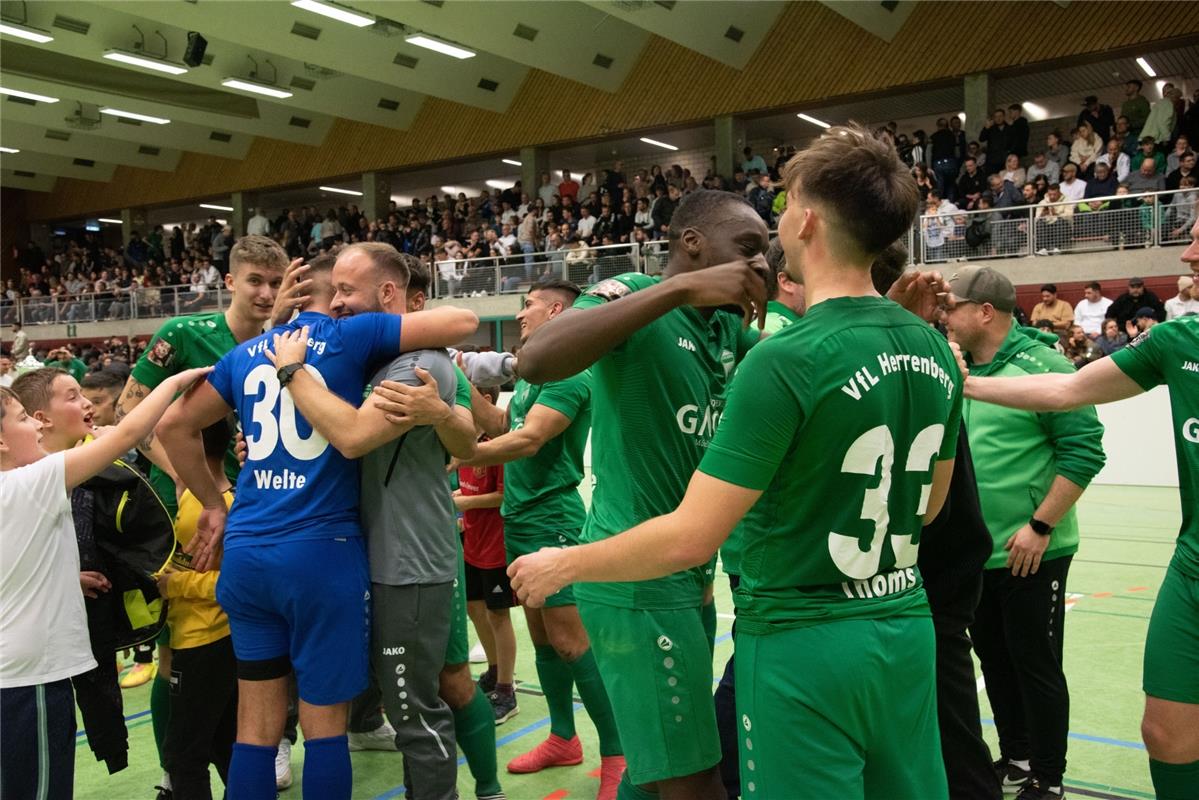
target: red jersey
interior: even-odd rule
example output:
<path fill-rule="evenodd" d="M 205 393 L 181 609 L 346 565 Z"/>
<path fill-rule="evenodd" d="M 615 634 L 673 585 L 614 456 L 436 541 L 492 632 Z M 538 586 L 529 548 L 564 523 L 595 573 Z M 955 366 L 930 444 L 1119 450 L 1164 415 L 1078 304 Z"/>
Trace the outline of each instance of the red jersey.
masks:
<path fill-rule="evenodd" d="M 463 514 L 463 548 L 465 561 L 476 568 L 487 569 L 507 566 L 504 538 L 503 520 L 499 507 L 467 510 Z M 458 470 L 459 488 L 464 496 L 474 496 L 503 491 L 503 466 L 482 467 L 463 467 Z"/>
<path fill-rule="evenodd" d="M 572 179 L 569 181 L 564 181 L 559 184 L 559 194 L 560 198 L 564 198 L 568 196 L 576 200 L 580 189 L 580 184 Z"/>

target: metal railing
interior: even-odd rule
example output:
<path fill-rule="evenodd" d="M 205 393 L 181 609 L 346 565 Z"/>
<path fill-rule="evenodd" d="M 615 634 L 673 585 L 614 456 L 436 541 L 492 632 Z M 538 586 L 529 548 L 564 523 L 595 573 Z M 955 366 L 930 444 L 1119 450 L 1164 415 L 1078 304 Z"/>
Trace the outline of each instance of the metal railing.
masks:
<path fill-rule="evenodd" d="M 1053 203 L 922 215 L 907 237 L 913 262 L 928 264 L 1026 256 L 1050 256 L 1059 254 L 1131 249 L 1184 243 L 1190 241 L 1190 230 L 1199 212 L 1199 190 L 1193 189 L 1116 195 Z"/>
<path fill-rule="evenodd" d="M 5 325 L 20 322 L 24 325 L 72 324 L 111 321 L 164 318 L 192 313 L 224 310 L 228 306 L 229 294 L 223 285 L 212 288 L 206 287 L 200 290 L 189 285 L 158 287 L 135 287 L 107 290 L 102 292 L 20 298 L 17 302 L 6 298 L 0 300 L 0 322 Z"/>
<path fill-rule="evenodd" d="M 593 246 L 582 245 L 549 251 L 521 252 L 506 256 L 492 256 L 470 259 L 447 259 L 433 264 L 433 296 L 438 298 L 523 293 L 543 274 L 565 278 L 583 287 L 626 272 L 657 274 L 666 266 L 667 243 L 664 239 L 649 242 Z"/>

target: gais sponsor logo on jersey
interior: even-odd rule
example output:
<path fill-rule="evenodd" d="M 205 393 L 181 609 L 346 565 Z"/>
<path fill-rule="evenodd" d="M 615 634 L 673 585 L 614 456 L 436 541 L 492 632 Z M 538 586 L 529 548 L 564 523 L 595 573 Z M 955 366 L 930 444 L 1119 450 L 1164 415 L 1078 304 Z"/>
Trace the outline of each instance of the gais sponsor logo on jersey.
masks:
<path fill-rule="evenodd" d="M 722 405 L 717 407 L 716 401 L 712 401 L 701 410 L 699 406 L 691 403 L 680 407 L 676 413 L 676 421 L 680 430 L 685 434 L 697 436 L 700 440 L 701 445 L 706 445 L 707 441 L 713 436 L 720 421 Z"/>
<path fill-rule="evenodd" d="M 1199 418 L 1192 417 L 1186 420 L 1182 425 L 1181 434 L 1185 440 L 1192 443 L 1199 444 Z"/>

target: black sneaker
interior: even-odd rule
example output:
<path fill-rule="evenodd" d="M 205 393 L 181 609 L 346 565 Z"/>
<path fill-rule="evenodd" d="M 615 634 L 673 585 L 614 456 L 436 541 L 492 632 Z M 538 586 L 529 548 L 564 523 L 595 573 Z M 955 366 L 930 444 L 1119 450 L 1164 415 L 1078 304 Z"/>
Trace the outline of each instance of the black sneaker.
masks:
<path fill-rule="evenodd" d="M 1016 800 L 1061 800 L 1065 797 L 1063 787 L 1057 787 L 1058 791 L 1052 791 L 1048 786 L 1043 784 L 1037 778 L 1031 778 L 1016 796 Z"/>
<path fill-rule="evenodd" d="M 1021 791 L 1032 780 L 1031 772 L 1011 763 L 1008 759 L 1001 758 L 993 763 L 993 767 L 999 780 L 1002 790 L 1006 794 L 1015 794 Z"/>
<path fill-rule="evenodd" d="M 161 786 L 157 786 L 153 787 L 157 790 L 156 800 L 173 800 L 173 793 L 171 789 L 168 789 Z"/>
<path fill-rule="evenodd" d="M 496 726 L 500 725 L 515 716 L 519 712 L 514 692 L 508 692 L 492 691 L 488 696 L 494 711 Z"/>
<path fill-rule="evenodd" d="M 490 695 L 495 689 L 497 681 L 496 674 L 490 670 L 480 673 L 477 684 L 481 691 L 486 695 Z"/>

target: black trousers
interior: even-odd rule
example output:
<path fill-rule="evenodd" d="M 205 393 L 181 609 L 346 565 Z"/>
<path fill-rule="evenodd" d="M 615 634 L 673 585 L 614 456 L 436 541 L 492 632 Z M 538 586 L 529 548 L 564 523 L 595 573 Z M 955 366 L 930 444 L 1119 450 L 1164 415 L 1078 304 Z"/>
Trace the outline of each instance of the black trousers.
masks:
<path fill-rule="evenodd" d="M 71 680 L 65 679 L 45 684 L 0 689 L 0 717 L 3 721 L 4 735 L 0 737 L 0 794 L 5 800 L 40 797 L 50 800 L 71 800 L 73 795 L 76 719 Z"/>
<path fill-rule="evenodd" d="M 214 765 L 223 782 L 227 783 L 228 770 L 237 731 L 237 671 L 231 636 L 200 647 L 173 650 L 170 680 L 170 715 L 163 750 L 165 768 L 170 775 L 174 800 L 212 800 L 209 765 Z"/>
<path fill-rule="evenodd" d="M 1065 556 L 1042 563 L 1036 575 L 1015 578 L 1008 569 L 985 570 L 983 592 L 971 630 L 999 735 L 1001 756 L 1013 760 L 1029 760 L 1033 775 L 1048 785 L 1060 785 L 1065 771 L 1069 720 L 1069 692 L 1062 666 L 1066 581 L 1072 556 Z"/>
<path fill-rule="evenodd" d="M 936 685 L 940 738 L 951 800 L 1001 800 L 1002 790 L 992 766 L 990 752 L 982 736 L 980 715 L 971 649 L 972 644 L 966 630 L 973 618 L 982 590 L 982 571 L 968 576 L 959 576 L 952 586 L 928 587 L 936 634 Z"/>
<path fill-rule="evenodd" d="M 736 710 L 734 670 L 734 656 L 730 656 L 714 695 L 714 699 L 717 727 L 721 749 L 720 776 L 728 798 L 734 800 L 740 796 L 741 791 L 740 782 L 738 740 L 738 722 Z M 730 591 L 736 591 L 741 578 L 737 575 L 729 575 Z M 732 630 L 735 638 L 735 620 Z"/>

